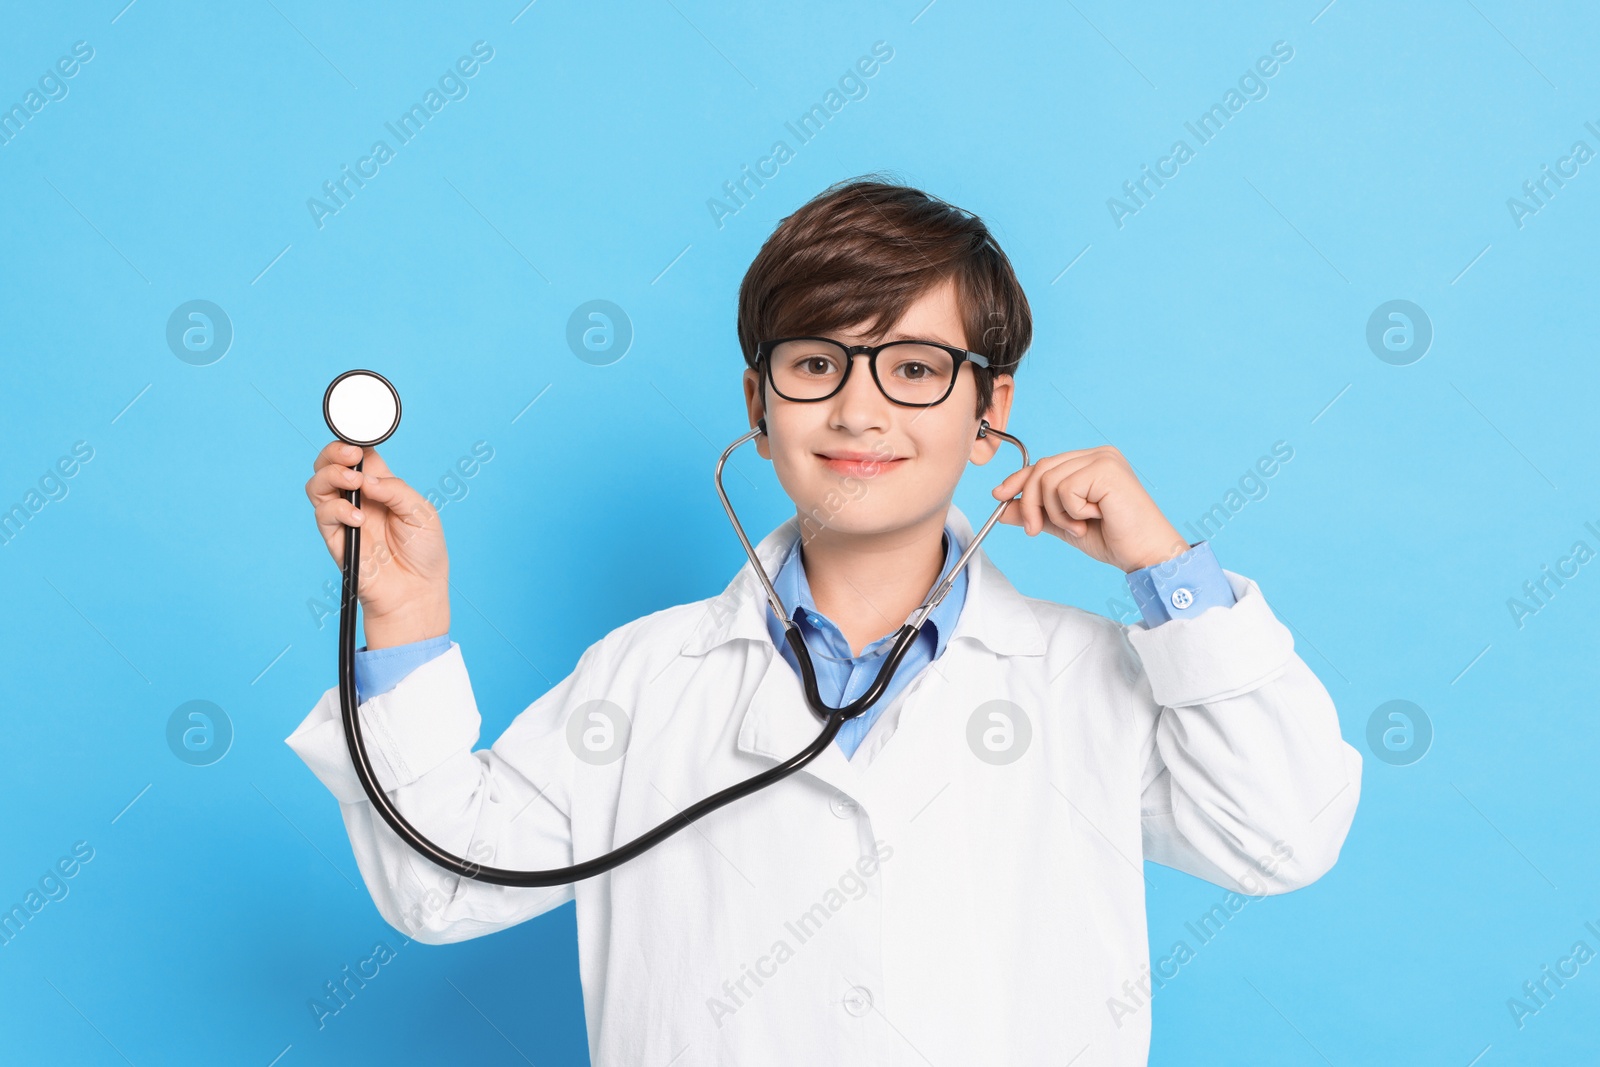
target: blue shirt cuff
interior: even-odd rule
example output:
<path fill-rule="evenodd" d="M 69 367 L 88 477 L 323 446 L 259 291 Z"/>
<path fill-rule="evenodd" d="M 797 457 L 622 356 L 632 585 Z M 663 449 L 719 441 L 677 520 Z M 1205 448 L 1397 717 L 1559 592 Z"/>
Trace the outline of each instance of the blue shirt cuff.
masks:
<path fill-rule="evenodd" d="M 367 650 L 364 646 L 354 654 L 354 671 L 358 704 L 392 689 L 406 676 L 418 667 L 449 649 L 451 641 L 448 633 L 437 637 L 377 650 Z"/>
<path fill-rule="evenodd" d="M 1232 588 L 1214 555 L 1208 541 L 1200 541 L 1171 560 L 1130 572 L 1125 576 L 1148 629 L 1175 618 L 1193 618 L 1213 606 L 1227 607 L 1237 602 Z"/>

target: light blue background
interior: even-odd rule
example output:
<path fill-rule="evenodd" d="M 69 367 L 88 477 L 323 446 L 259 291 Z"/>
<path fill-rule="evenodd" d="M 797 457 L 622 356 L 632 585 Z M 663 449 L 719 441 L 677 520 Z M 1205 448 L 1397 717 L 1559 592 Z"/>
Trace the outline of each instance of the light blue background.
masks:
<path fill-rule="evenodd" d="M 744 269 L 778 220 L 832 181 L 881 168 L 990 219 L 1029 293 L 1037 323 L 1012 426 L 1037 456 L 1113 442 L 1180 528 L 1218 502 L 1277 440 L 1295 454 L 1211 541 L 1223 566 L 1256 579 L 1339 707 L 1344 735 L 1367 755 L 1361 805 L 1339 865 L 1309 889 L 1249 905 L 1157 995 L 1152 1064 L 1560 1064 L 1594 1053 L 1600 962 L 1592 962 L 1519 1031 L 1505 1003 L 1600 923 L 1595 645 L 1600 563 L 1591 563 L 1519 629 L 1506 602 L 1581 539 L 1599 550 L 1593 367 L 1600 163 L 1591 163 L 1520 229 L 1505 202 L 1600 121 L 1600 17 L 1582 2 L 1305 3 L 1006 6 L 957 0 L 726 6 L 695 0 L 583 5 L 553 0 L 363 8 L 281 0 L 226 5 L 116 0 L 79 5 L 4 5 L 0 105 L 10 107 L 79 39 L 96 55 L 0 154 L 1 504 L 15 504 L 78 439 L 95 455 L 0 554 L 6 596 L 0 905 L 10 907 L 79 839 L 96 855 L 0 954 L 6 1060 L 82 1063 L 585 1062 L 572 909 L 449 948 L 408 945 L 320 1032 L 307 1002 L 380 940 L 399 946 L 362 887 L 334 801 L 281 741 L 335 680 L 335 621 L 311 610 L 336 575 L 301 489 L 324 442 L 320 396 L 336 372 L 379 368 L 406 398 L 404 424 L 384 455 L 414 485 L 433 486 L 480 440 L 495 456 L 442 511 L 453 553 L 454 618 L 490 740 L 604 632 L 645 613 L 719 592 L 743 559 L 710 485 L 717 452 L 745 429 L 734 299 Z M 480 38 L 496 52 L 456 100 L 319 231 L 305 203 Z M 1121 572 L 1003 526 L 987 549 L 1022 591 L 1135 620 Z M 1295 57 L 1121 230 L 1105 205 L 1279 39 Z M 895 54 L 825 129 L 719 230 L 705 203 L 770 145 L 880 39 Z M 226 757 L 205 768 L 180 762 L 164 737 L 172 710 L 197 698 L 225 708 L 236 732 Z M 1379 761 L 1365 741 L 1369 715 L 1389 699 L 1414 700 L 1433 721 L 1433 748 L 1409 767 Z M 1150 936 L 1158 956 L 1224 891 L 1151 864 Z M 225 359 L 193 367 L 166 347 L 168 315 L 193 298 L 224 307 L 236 333 Z M 1391 298 L 1423 306 L 1436 334 L 1420 362 L 1394 367 L 1366 347 L 1367 316 Z M 567 348 L 567 316 L 591 298 L 619 303 L 636 332 L 624 359 L 595 367 Z M 766 465 L 746 449 L 728 483 L 752 532 L 781 522 L 787 503 Z M 956 502 L 978 519 L 999 473 L 974 467 Z"/>

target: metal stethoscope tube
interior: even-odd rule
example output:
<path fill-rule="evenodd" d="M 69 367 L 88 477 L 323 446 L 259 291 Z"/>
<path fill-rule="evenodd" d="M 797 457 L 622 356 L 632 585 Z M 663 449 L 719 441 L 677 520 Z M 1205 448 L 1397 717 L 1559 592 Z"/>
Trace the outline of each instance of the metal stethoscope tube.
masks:
<path fill-rule="evenodd" d="M 379 784 L 367 754 L 358 715 L 354 668 L 361 529 L 350 525 L 345 530 L 339 636 L 339 689 L 342 719 L 352 763 L 369 801 L 396 834 L 417 852 L 447 871 L 483 882 L 507 886 L 546 887 L 579 881 L 604 873 L 636 857 L 703 816 L 786 777 L 810 763 L 832 743 L 844 722 L 861 714 L 881 697 L 924 621 L 950 591 L 954 581 L 1010 501 L 1000 502 L 947 574 L 902 627 L 874 681 L 858 699 L 843 708 L 830 708 L 821 698 L 811 657 L 796 622 L 787 615 L 722 486 L 722 471 L 730 454 L 740 445 L 765 432 L 765 421 L 729 445 L 717 462 L 714 477 L 718 495 L 773 609 L 799 662 L 806 703 L 825 726 L 814 741 L 795 756 L 763 772 L 709 796 L 613 851 L 571 866 L 539 871 L 521 871 L 483 865 L 452 854 L 427 839 L 401 815 Z M 982 420 L 977 436 L 995 435 L 1012 443 L 1022 452 L 1024 468 L 1028 465 L 1028 452 L 1018 438 L 992 427 Z M 360 489 L 344 491 L 347 498 L 359 508 L 361 495 Z"/>

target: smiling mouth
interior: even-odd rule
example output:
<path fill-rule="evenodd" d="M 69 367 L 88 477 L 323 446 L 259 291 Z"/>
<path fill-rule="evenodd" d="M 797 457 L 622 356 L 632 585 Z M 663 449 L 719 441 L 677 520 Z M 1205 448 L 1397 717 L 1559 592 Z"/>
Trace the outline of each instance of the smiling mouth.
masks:
<path fill-rule="evenodd" d="M 818 454 L 819 460 L 828 468 L 838 474 L 859 477 L 874 477 L 895 469 L 905 461 L 903 457 L 887 459 L 871 456 L 856 458 L 835 458 Z"/>

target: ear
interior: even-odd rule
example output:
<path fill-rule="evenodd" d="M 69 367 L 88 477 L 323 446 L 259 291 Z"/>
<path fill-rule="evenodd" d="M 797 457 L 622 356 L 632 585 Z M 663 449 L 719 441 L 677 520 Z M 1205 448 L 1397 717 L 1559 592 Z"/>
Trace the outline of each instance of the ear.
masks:
<path fill-rule="evenodd" d="M 750 427 L 754 428 L 759 420 L 765 416 L 764 398 L 761 393 L 762 377 L 755 369 L 747 369 L 742 376 L 742 380 Z M 767 435 L 762 433 L 756 437 L 754 442 L 760 457 L 771 460 L 770 446 Z"/>
<path fill-rule="evenodd" d="M 1014 377 L 1008 373 L 995 376 L 991 402 L 982 417 L 994 428 L 1005 430 L 1014 396 Z M 988 463 L 1006 443 L 994 435 L 977 439 L 975 435 L 970 456 L 972 462 L 980 465 Z"/>

